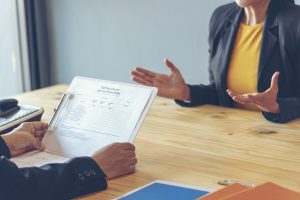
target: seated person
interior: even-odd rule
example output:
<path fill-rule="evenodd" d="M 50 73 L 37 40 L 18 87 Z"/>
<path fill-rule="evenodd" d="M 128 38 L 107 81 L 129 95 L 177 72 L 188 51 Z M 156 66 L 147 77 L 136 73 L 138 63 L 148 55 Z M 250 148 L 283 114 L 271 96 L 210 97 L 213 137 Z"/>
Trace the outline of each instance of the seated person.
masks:
<path fill-rule="evenodd" d="M 75 197 L 81 195 L 106 189 L 108 180 L 129 174 L 134 173 L 137 160 L 135 154 L 135 146 L 129 143 L 115 143 L 97 151 L 90 157 L 79 157 L 71 159 L 67 162 L 58 164 L 58 163 L 49 164 L 39 167 L 19 168 L 8 158 L 20 155 L 32 150 L 43 150 L 44 146 L 41 142 L 49 125 L 41 122 L 32 122 L 30 123 L 24 123 L 10 133 L 0 136 L 0 199 L 7 200 L 17 200 L 21 199 L 28 200 L 57 200 L 70 199 Z"/>
<path fill-rule="evenodd" d="M 169 98 L 175 99 L 178 104 L 189 107 L 205 104 L 209 104 L 263 111 L 262 112 L 265 118 L 273 122 L 283 123 L 294 119 L 300 117 L 300 7 L 296 5 L 293 0 L 235 0 L 235 3 L 231 3 L 220 7 L 216 9 L 211 18 L 209 29 L 209 70 L 210 84 L 206 85 L 187 85 L 184 80 L 180 72 L 171 61 L 165 59 L 165 63 L 172 73 L 168 75 L 158 73 L 139 67 L 132 71 L 132 79 L 138 83 L 158 88 L 158 95 Z"/>

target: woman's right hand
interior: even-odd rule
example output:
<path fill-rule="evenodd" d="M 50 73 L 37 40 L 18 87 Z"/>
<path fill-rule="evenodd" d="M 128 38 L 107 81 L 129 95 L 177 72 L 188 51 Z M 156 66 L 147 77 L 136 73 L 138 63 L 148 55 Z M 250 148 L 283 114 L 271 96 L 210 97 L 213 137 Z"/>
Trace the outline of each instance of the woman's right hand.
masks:
<path fill-rule="evenodd" d="M 150 71 L 143 68 L 139 67 L 131 71 L 132 79 L 134 81 L 140 84 L 148 86 L 157 87 L 158 89 L 158 95 L 163 97 L 181 100 L 190 100 L 190 93 L 189 88 L 186 84 L 180 72 L 171 61 L 165 59 L 164 62 L 171 72 L 171 74 L 169 75 L 162 74 Z"/>

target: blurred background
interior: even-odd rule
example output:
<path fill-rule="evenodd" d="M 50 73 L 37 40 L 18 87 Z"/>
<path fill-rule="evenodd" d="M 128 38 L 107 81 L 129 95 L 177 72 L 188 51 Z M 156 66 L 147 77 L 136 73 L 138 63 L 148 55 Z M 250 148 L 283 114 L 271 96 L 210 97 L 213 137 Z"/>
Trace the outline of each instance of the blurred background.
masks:
<path fill-rule="evenodd" d="M 185 79 L 188 83 L 208 83 L 208 25 L 211 14 L 215 8 L 233 0 L 212 0 L 208 1 L 190 0 L 0 0 L 0 78 L 1 88 L 0 97 L 7 96 L 60 83 L 70 83 L 73 77 L 78 75 L 123 82 L 131 82 L 130 75 L 130 70 L 139 65 L 158 72 L 168 73 L 167 69 L 162 62 L 165 57 L 172 60 L 182 72 Z M 295 1 L 300 5 L 300 0 Z"/>

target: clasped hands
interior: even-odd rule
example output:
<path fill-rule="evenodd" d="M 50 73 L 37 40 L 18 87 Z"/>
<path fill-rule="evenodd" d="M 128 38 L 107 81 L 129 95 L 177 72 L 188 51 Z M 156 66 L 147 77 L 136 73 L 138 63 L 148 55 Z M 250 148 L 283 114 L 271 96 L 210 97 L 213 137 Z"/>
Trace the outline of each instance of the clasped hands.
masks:
<path fill-rule="evenodd" d="M 174 64 L 165 58 L 164 62 L 171 72 L 170 75 L 167 75 L 147 70 L 141 67 L 138 67 L 131 71 L 132 80 L 138 83 L 143 85 L 157 87 L 158 89 L 158 95 L 163 97 L 188 101 L 190 100 L 190 93 L 189 88 L 185 82 L 180 72 Z M 277 102 L 278 88 L 278 84 L 279 72 L 275 72 L 272 78 L 270 88 L 265 91 L 261 93 L 255 92 L 256 93 L 239 94 L 230 89 L 227 90 L 228 95 L 235 101 L 242 104 L 254 104 L 260 109 L 265 112 L 276 113 L 280 112 L 279 104 Z"/>

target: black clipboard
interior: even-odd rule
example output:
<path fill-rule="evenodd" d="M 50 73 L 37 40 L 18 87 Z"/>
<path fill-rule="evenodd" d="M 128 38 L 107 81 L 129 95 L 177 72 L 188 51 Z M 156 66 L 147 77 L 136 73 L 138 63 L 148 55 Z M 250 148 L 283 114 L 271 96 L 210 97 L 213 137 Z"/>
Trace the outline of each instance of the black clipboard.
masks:
<path fill-rule="evenodd" d="M 40 121 L 43 113 L 44 111 L 44 109 L 40 107 L 25 105 L 18 105 L 18 108 L 13 111 L 0 116 L 0 135 L 3 134 L 7 133 L 11 131 L 22 123 L 25 122 L 36 121 Z"/>

